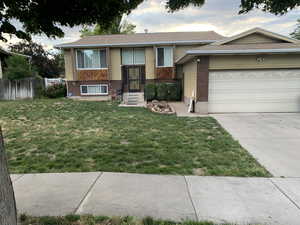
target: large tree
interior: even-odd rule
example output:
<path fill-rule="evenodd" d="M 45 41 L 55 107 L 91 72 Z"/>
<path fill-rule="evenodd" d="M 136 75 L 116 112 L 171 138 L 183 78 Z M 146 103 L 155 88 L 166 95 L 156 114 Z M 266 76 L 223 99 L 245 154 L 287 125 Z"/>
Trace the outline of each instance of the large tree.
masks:
<path fill-rule="evenodd" d="M 40 76 L 49 78 L 56 77 L 63 73 L 64 71 L 64 67 L 62 55 L 59 53 L 55 54 L 45 50 L 42 45 L 39 44 L 31 41 L 23 41 L 9 46 L 10 51 L 26 55 L 31 57 L 31 62 L 34 67 L 37 71 Z"/>
<path fill-rule="evenodd" d="M 0 183 L 1 181 L 0 190 L 0 224 L 3 225 L 16 225 L 17 223 L 17 216 L 15 200 L 12 184 L 8 171 L 7 161 L 5 151 L 3 139 L 2 135 L 1 126 L 0 129 Z"/>
<path fill-rule="evenodd" d="M 96 24 L 93 29 L 89 28 L 88 26 L 84 26 L 84 28 L 80 31 L 81 35 L 81 37 L 86 36 L 94 35 L 109 34 L 130 34 L 135 33 L 135 31 L 136 25 L 133 24 L 129 22 L 125 19 L 122 20 L 122 16 L 117 16 L 108 27 L 104 27 L 99 24 Z"/>
<path fill-rule="evenodd" d="M 86 24 L 91 25 L 97 23 L 104 27 L 108 27 L 118 16 L 129 13 L 145 0 L 58 0 L 0 0 L 0 39 L 5 40 L 3 33 L 13 34 L 20 38 L 30 39 L 30 34 L 44 34 L 49 37 L 62 37 L 64 33 L 61 26 L 73 27 L 73 26 Z M 283 14 L 296 7 L 300 6 L 300 0 L 241 0 L 240 9 L 240 13 L 246 13 L 256 8 L 276 14 Z M 205 3 L 205 0 L 166 0 L 166 9 L 172 12 L 187 7 L 188 5 L 201 6 Z M 18 21 L 18 23 L 12 23 L 12 21 Z"/>
<path fill-rule="evenodd" d="M 254 9 L 260 9 L 266 12 L 269 12 L 276 15 L 281 15 L 286 13 L 291 10 L 300 6 L 300 0 L 241 0 L 241 8 L 240 13 L 246 13 Z"/>

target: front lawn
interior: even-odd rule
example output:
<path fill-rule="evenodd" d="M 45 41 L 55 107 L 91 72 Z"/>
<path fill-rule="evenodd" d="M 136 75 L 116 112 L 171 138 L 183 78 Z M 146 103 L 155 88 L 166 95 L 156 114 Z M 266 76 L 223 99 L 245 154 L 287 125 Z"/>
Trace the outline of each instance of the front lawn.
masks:
<path fill-rule="evenodd" d="M 156 220 L 150 217 L 147 217 L 143 219 L 138 219 L 130 216 L 124 217 L 109 217 L 103 216 L 81 215 L 69 215 L 62 217 L 51 217 L 47 216 L 41 217 L 32 217 L 24 215 L 21 215 L 19 221 L 20 219 L 20 225 L 235 225 L 227 223 L 218 224 L 207 221 L 202 221 L 198 222 L 194 221 L 186 221 L 178 222 L 163 220 Z"/>
<path fill-rule="evenodd" d="M 178 118 L 174 115 L 159 115 L 142 108 L 119 108 L 116 103 L 106 102 L 83 102 L 58 99 L 60 100 L 52 100 L 0 101 L 0 123 L 3 128 L 11 173 L 61 172 L 96 171 L 125 172 L 167 174 L 222 175 L 227 176 L 269 176 L 268 172 L 261 166 L 212 118 Z"/>

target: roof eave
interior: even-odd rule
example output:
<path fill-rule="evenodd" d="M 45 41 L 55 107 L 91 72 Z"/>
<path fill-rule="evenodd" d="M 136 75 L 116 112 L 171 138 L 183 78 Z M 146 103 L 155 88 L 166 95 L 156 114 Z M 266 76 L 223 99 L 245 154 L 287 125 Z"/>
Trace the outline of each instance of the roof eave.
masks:
<path fill-rule="evenodd" d="M 292 43 L 300 43 L 299 40 L 289 37 L 270 31 L 257 27 L 243 32 L 239 34 L 235 35 L 231 37 L 225 38 L 221 40 L 215 42 L 214 45 L 222 45 L 238 39 L 254 33 L 259 33 L 268 36 L 272 38 L 279 39 Z"/>
<path fill-rule="evenodd" d="M 185 63 L 189 61 L 197 55 L 194 54 L 187 54 L 183 56 L 176 61 L 175 64 L 180 65 Z"/>
<path fill-rule="evenodd" d="M 253 54 L 262 53 L 260 54 L 267 53 L 300 53 L 300 48 L 291 48 L 289 49 L 260 49 L 250 50 L 252 49 L 246 50 L 191 50 L 187 51 L 187 54 L 200 55 L 208 55 L 227 54 Z"/>
<path fill-rule="evenodd" d="M 56 48 L 79 48 L 90 47 L 88 48 L 97 47 L 126 47 L 143 46 L 162 45 L 170 45 L 174 44 L 178 45 L 193 44 L 209 44 L 219 40 L 194 40 L 192 41 L 179 41 L 157 42 L 153 42 L 133 43 L 127 43 L 107 44 L 65 44 L 53 46 Z"/>

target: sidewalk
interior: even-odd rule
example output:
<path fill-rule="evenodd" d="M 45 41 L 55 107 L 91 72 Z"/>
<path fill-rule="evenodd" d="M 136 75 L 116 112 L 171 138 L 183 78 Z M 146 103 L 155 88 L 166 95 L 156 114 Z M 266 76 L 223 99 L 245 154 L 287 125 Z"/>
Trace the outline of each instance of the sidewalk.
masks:
<path fill-rule="evenodd" d="M 300 223 L 300 178 L 248 178 L 181 176 L 134 174 L 120 173 L 108 173 L 92 172 L 86 173 L 36 174 L 12 175 L 13 183 L 19 212 L 37 216 L 42 215 L 64 215 L 72 213 L 79 214 L 88 214 L 112 216 L 124 216 L 129 215 L 139 217 L 151 216 L 157 218 L 175 220 L 187 219 L 192 220 L 207 220 L 217 222 L 227 222 L 243 224 L 248 223 L 295 225 Z"/>

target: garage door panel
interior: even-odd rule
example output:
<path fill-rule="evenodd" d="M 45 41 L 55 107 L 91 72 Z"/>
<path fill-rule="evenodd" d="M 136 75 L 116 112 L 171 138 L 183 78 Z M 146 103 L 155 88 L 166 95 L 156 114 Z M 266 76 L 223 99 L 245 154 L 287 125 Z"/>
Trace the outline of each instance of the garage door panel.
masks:
<path fill-rule="evenodd" d="M 210 72 L 209 83 L 209 112 L 213 113 L 224 112 L 300 112 L 300 70 L 262 70 L 248 71 L 242 70 L 244 71 L 218 71 Z"/>
<path fill-rule="evenodd" d="M 269 105 L 266 105 L 266 103 L 246 104 L 248 103 L 229 104 L 231 105 L 225 104 L 210 104 L 209 107 L 209 112 L 220 113 L 232 113 L 237 112 L 235 113 L 244 112 L 294 112 L 299 112 L 300 110 L 300 106 L 293 103 L 285 103 L 279 102 L 281 103 L 273 103 Z M 241 108 L 243 109 L 241 112 Z"/>
<path fill-rule="evenodd" d="M 271 80 L 262 80 L 256 81 L 242 80 L 240 81 L 221 81 L 223 82 L 218 81 L 211 84 L 211 89 L 219 89 L 221 90 L 226 89 L 224 90 L 229 89 L 229 90 L 233 88 L 238 89 L 247 89 L 251 90 L 256 89 L 284 89 L 295 88 L 299 89 L 300 81 L 300 80 L 291 80 L 287 81 L 277 80 L 269 81 Z M 241 83 L 245 83 L 242 86 Z"/>

